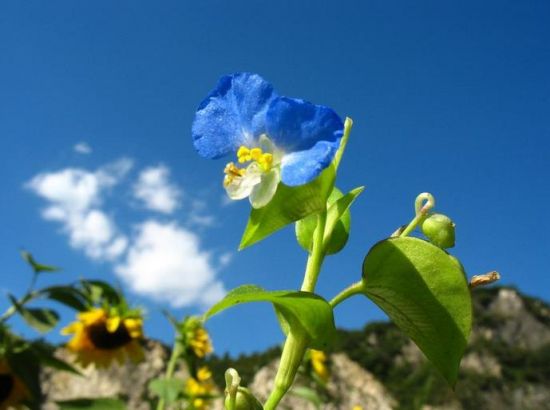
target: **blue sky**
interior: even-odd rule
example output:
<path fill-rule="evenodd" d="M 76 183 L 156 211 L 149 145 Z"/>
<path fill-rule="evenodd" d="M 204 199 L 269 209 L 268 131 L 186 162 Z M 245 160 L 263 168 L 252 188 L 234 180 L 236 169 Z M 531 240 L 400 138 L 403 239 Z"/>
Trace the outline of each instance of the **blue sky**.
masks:
<path fill-rule="evenodd" d="M 342 191 L 366 184 L 366 190 L 353 208 L 351 237 L 347 249 L 326 261 L 318 292 L 328 298 L 359 277 L 362 260 L 371 245 L 411 218 L 415 195 L 428 190 L 436 196 L 438 210 L 451 216 L 457 224 L 457 246 L 451 251 L 462 260 L 469 276 L 495 269 L 503 275 L 502 283 L 515 285 L 529 294 L 550 299 L 549 185 L 550 133 L 550 5 L 547 1 L 421 2 L 351 1 L 286 2 L 220 1 L 195 2 L 75 1 L 4 1 L 0 5 L 0 166 L 2 176 L 0 256 L 2 292 L 22 293 L 30 276 L 17 251 L 29 248 L 39 260 L 61 266 L 64 272 L 45 278 L 44 284 L 94 277 L 120 282 L 128 290 L 130 299 L 148 309 L 147 333 L 168 342 L 172 330 L 158 311 L 169 306 L 177 316 L 197 312 L 222 290 L 253 282 L 269 289 L 299 288 L 306 256 L 294 241 L 291 227 L 240 253 L 236 251 L 250 209 L 247 201 L 227 205 L 221 183 L 225 160 L 211 161 L 198 157 L 191 143 L 190 127 L 196 107 L 223 74 L 239 71 L 257 72 L 273 83 L 280 93 L 331 106 L 342 116 L 351 116 L 356 124 L 337 180 Z M 211 320 L 209 326 L 217 351 L 235 353 L 259 350 L 283 340 L 269 305 L 241 306 Z M 371 302 L 356 297 L 336 310 L 336 321 L 340 327 L 358 328 L 368 321 L 385 317 Z M 49 338 L 56 341 L 64 340 L 54 331 Z M 71 313 L 63 310 L 63 321 L 69 321 Z M 8 306 L 2 297 L 0 310 Z"/>

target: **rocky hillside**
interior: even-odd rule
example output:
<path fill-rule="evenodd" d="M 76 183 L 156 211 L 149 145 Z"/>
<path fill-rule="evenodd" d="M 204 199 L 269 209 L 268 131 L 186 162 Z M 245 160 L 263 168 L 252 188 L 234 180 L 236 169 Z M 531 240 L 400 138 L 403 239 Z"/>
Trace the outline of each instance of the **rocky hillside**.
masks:
<path fill-rule="evenodd" d="M 397 409 L 450 410 L 469 409 L 505 410 L 510 409 L 550 409 L 550 306 L 542 301 L 524 296 L 513 289 L 496 287 L 474 290 L 475 326 L 467 353 L 463 360 L 459 382 L 453 392 L 437 372 L 426 361 L 415 345 L 394 326 L 388 323 L 373 323 L 358 331 L 341 331 L 339 341 L 330 356 L 331 378 L 324 395 L 331 404 L 323 405 L 323 409 L 351 409 L 355 404 L 369 410 Z M 127 398 L 130 409 L 148 409 L 145 380 L 162 373 L 168 351 L 157 343 L 149 342 L 148 346 L 147 361 L 137 366 L 129 365 L 104 371 L 86 370 L 86 379 L 50 371 L 43 375 L 43 389 L 48 403 L 45 408 L 56 409 L 52 401 L 87 396 L 119 396 Z M 245 383 L 262 399 L 267 395 L 274 376 L 279 348 L 273 348 L 261 354 L 240 357 L 236 359 L 226 357 L 213 357 L 209 361 L 219 385 L 223 387 L 223 371 L 230 366 L 237 368 Z M 315 409 L 314 405 L 295 395 L 289 395 L 281 407 L 292 409 Z M 306 380 L 299 380 L 298 386 L 307 385 Z"/>

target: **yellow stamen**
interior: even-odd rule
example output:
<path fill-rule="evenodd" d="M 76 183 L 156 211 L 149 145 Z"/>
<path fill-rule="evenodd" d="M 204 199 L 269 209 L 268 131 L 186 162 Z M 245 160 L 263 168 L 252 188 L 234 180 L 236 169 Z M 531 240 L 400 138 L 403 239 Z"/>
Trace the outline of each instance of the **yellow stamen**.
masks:
<path fill-rule="evenodd" d="M 237 152 L 238 161 L 239 163 L 243 163 L 251 160 L 250 149 L 244 146 L 240 146 Z"/>
<path fill-rule="evenodd" d="M 262 149 L 258 147 L 252 148 L 251 149 L 245 146 L 240 146 L 237 152 L 238 163 L 243 163 L 251 161 L 257 162 L 265 172 L 269 171 L 272 165 L 273 161 L 273 155 L 270 153 L 264 153 Z M 226 167 L 226 175 L 228 173 Z M 229 183 L 233 180 L 231 179 Z"/>

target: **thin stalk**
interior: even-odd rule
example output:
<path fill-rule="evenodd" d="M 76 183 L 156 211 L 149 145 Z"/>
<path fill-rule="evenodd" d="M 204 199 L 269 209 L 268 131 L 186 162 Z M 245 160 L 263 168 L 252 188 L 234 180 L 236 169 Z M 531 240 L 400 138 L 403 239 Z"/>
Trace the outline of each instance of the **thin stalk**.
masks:
<path fill-rule="evenodd" d="M 351 285 L 347 288 L 342 291 L 332 299 L 329 303 L 333 308 L 345 300 L 355 295 L 363 293 L 365 289 L 365 284 L 362 280 L 358 282 Z"/>
<path fill-rule="evenodd" d="M 281 360 L 274 383 L 274 387 L 268 399 L 264 405 L 264 410 L 271 410 L 275 409 L 286 393 L 291 387 L 300 364 L 307 348 L 307 338 L 303 334 L 296 335 L 290 332 L 286 339 L 281 358 Z"/>
<path fill-rule="evenodd" d="M 167 367 L 165 374 L 165 378 L 168 379 L 172 378 L 174 374 L 177 361 L 182 352 L 180 343 L 176 342 L 172 351 Z M 165 406 L 165 400 L 161 397 L 157 405 L 157 410 L 164 410 Z"/>

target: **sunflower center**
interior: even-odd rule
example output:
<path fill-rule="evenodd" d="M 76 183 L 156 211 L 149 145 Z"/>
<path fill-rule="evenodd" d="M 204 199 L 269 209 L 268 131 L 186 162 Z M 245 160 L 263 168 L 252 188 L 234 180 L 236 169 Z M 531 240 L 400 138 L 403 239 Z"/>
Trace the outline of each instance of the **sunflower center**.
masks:
<path fill-rule="evenodd" d="M 12 375 L 8 374 L 0 374 L 0 403 L 1 403 L 7 399 L 10 395 L 12 391 L 14 384 L 14 380 Z"/>
<path fill-rule="evenodd" d="M 107 350 L 115 349 L 123 346 L 129 343 L 132 339 L 128 331 L 125 326 L 121 324 L 114 332 L 109 332 L 104 322 L 100 322 L 92 325 L 87 328 L 88 336 L 96 348 Z"/>

